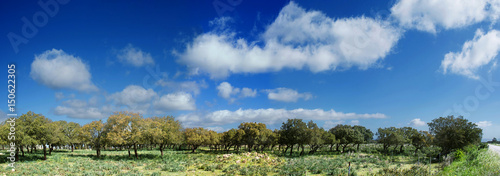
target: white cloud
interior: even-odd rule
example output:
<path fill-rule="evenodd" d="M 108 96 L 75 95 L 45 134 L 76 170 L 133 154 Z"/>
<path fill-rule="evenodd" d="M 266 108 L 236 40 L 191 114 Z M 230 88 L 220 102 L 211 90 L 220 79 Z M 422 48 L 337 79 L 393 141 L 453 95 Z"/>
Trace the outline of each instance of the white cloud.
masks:
<path fill-rule="evenodd" d="M 242 89 L 234 87 L 229 83 L 227 82 L 221 82 L 218 87 L 217 85 L 218 95 L 221 97 L 229 101 L 229 102 L 233 102 L 237 99 L 236 98 L 232 96 L 237 96 L 240 98 L 250 97 L 254 97 L 257 95 L 257 91 L 246 87 L 242 88 Z"/>
<path fill-rule="evenodd" d="M 257 95 L 257 91 L 255 90 L 250 89 L 250 88 L 245 87 L 241 89 L 241 97 L 255 97 Z"/>
<path fill-rule="evenodd" d="M 426 123 L 419 118 L 418 118 L 411 120 L 409 124 L 411 126 L 420 127 L 418 126 L 423 126 L 427 125 Z"/>
<path fill-rule="evenodd" d="M 70 99 L 72 100 L 67 100 L 63 102 L 61 106 L 57 106 L 54 110 L 54 114 L 59 115 L 65 115 L 71 118 L 92 119 L 100 119 L 108 117 L 109 115 L 113 110 L 113 109 L 110 105 L 105 106 L 101 106 L 100 108 L 96 106 L 93 106 L 85 101 L 76 99 Z"/>
<path fill-rule="evenodd" d="M 196 110 L 195 99 L 193 99 L 192 95 L 188 93 L 182 92 L 176 92 L 178 93 L 173 93 L 161 96 L 159 99 L 155 100 L 153 104 L 156 109 L 161 111 L 182 110 Z"/>
<path fill-rule="evenodd" d="M 115 103 L 120 106 L 123 105 L 127 106 L 130 110 L 141 113 L 146 113 L 149 107 L 150 107 L 150 103 L 153 98 L 157 96 L 157 93 L 151 89 L 147 89 L 147 90 L 140 86 L 134 85 L 129 85 L 124 90 L 120 92 L 115 93 L 109 96 L 108 99 L 114 100 Z"/>
<path fill-rule="evenodd" d="M 154 84 L 159 85 L 160 85 L 176 91 L 187 92 L 193 93 L 193 95 L 197 95 L 200 94 L 201 90 L 201 88 L 206 88 L 208 87 L 205 81 L 180 81 L 180 82 L 164 79 L 160 79 Z"/>
<path fill-rule="evenodd" d="M 388 54 L 401 36 L 401 31 L 393 27 L 387 22 L 365 17 L 333 19 L 318 11 L 307 11 L 292 2 L 283 8 L 273 23 L 269 25 L 266 31 L 261 35 L 261 39 L 256 41 L 247 41 L 246 39 L 237 37 L 235 33 L 225 30 L 221 32 L 216 31 L 205 33 L 196 37 L 193 42 L 187 45 L 184 53 L 177 53 L 180 62 L 186 64 L 190 69 L 207 73 L 213 78 L 224 78 L 233 73 L 252 73 L 275 72 L 286 68 L 299 70 L 306 68 L 313 72 L 318 72 L 330 70 L 345 69 L 355 66 L 361 69 L 366 69 L 374 65 Z"/>
<path fill-rule="evenodd" d="M 342 124 L 346 122 L 342 120 L 339 121 L 334 121 L 336 122 L 332 121 L 325 121 L 323 127 L 325 130 L 329 130 L 329 129 L 333 128 L 339 124 Z"/>
<path fill-rule="evenodd" d="M 137 67 L 139 67 L 147 65 L 154 65 L 155 63 L 150 53 L 144 52 L 140 49 L 136 48 L 130 44 L 129 43 L 126 47 L 119 51 L 118 55 L 117 53 L 117 58 L 118 58 L 120 62 Z"/>
<path fill-rule="evenodd" d="M 91 91 L 96 91 L 99 89 L 91 82 L 91 75 L 88 66 L 82 62 L 80 58 L 67 54 L 63 50 L 51 49 L 53 50 L 48 50 L 43 53 L 39 55 L 35 55 L 35 59 L 31 65 L 31 70 L 30 74 L 31 78 L 40 83 L 53 89 L 71 89 L 88 92 Z"/>
<path fill-rule="evenodd" d="M 381 113 L 369 114 L 363 114 L 349 113 L 337 112 L 333 110 L 325 111 L 321 109 L 295 109 L 291 110 L 270 108 L 268 109 L 239 109 L 235 111 L 221 110 L 208 113 L 193 113 L 182 115 L 178 118 L 179 120 L 188 126 L 204 125 L 209 126 L 220 125 L 243 122 L 260 122 L 268 124 L 275 124 L 291 118 L 299 118 L 309 120 L 338 120 L 357 119 L 380 118 L 386 118 L 387 116 Z"/>
<path fill-rule="evenodd" d="M 492 126 L 492 122 L 490 121 L 480 121 L 476 123 L 478 126 L 478 127 L 483 128 L 487 127 Z"/>
<path fill-rule="evenodd" d="M 352 125 L 359 125 L 360 121 L 359 123 L 359 120 L 353 120 L 349 123 Z"/>
<path fill-rule="evenodd" d="M 219 126 L 214 126 L 216 127 L 206 127 L 206 129 L 218 132 L 219 133 L 227 131 L 228 130 L 224 128 Z"/>
<path fill-rule="evenodd" d="M 237 88 L 233 87 L 230 83 L 226 82 L 223 82 L 218 85 L 220 86 L 217 86 L 218 94 L 219 96 L 224 98 L 226 99 L 230 99 L 232 95 L 239 93 L 239 88 Z"/>
<path fill-rule="evenodd" d="M 436 33 L 439 28 L 450 29 L 463 27 L 483 21 L 489 18 L 494 22 L 498 17 L 500 10 L 500 3 L 496 0 L 416 0 L 399 0 L 391 9 L 391 15 L 399 21 L 400 25 L 409 28 L 415 28 L 419 30 L 434 33 Z"/>
<path fill-rule="evenodd" d="M 56 92 L 55 95 L 56 100 L 60 100 L 64 98 L 64 94 L 61 92 Z"/>
<path fill-rule="evenodd" d="M 106 97 L 106 105 L 103 106 L 99 96 L 90 97 L 88 101 L 86 101 L 75 99 L 70 99 L 62 102 L 62 104 L 58 106 L 53 110 L 56 115 L 65 115 L 72 118 L 103 118 L 108 117 L 111 112 L 121 110 L 131 111 L 143 114 L 157 114 L 164 113 L 165 111 L 188 110 L 196 110 L 195 100 L 190 93 L 182 92 L 178 92 L 169 94 L 161 95 L 150 89 L 146 89 L 140 86 L 134 85 L 129 85 L 119 92 L 114 93 Z"/>
<path fill-rule="evenodd" d="M 268 99 L 273 100 L 287 102 L 295 102 L 299 99 L 301 99 L 308 100 L 312 98 L 312 94 L 307 92 L 305 93 L 299 93 L 295 90 L 287 88 L 275 88 L 277 89 L 266 90 L 268 93 Z"/>
<path fill-rule="evenodd" d="M 500 33 L 496 30 L 492 30 L 485 34 L 482 30 L 478 29 L 473 39 L 465 42 L 462 48 L 462 52 L 451 52 L 447 53 L 442 61 L 441 66 L 445 75 L 449 71 L 452 73 L 466 76 L 470 78 L 477 79 L 480 77 L 476 75 L 476 71 L 483 66 L 493 63 L 492 65 L 497 62 L 492 62 L 496 57 L 500 49 Z"/>

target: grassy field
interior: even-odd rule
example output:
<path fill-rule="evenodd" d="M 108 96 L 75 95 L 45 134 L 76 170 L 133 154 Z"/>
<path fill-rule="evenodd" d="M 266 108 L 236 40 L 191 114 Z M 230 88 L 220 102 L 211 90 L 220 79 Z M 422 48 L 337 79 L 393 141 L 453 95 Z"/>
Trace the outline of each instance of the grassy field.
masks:
<path fill-rule="evenodd" d="M 186 151 L 176 151 L 172 150 L 166 151 L 163 158 L 158 150 L 139 150 L 139 160 L 128 156 L 127 151 L 102 151 L 102 158 L 96 158 L 93 150 L 77 150 L 73 152 L 66 150 L 56 150 L 49 156 L 47 161 L 41 161 L 43 155 L 40 150 L 35 154 L 26 154 L 22 162 L 15 163 L 17 170 L 13 172 L 7 168 L 5 157 L 1 159 L 3 163 L 0 171 L 0 175 L 132 175 L 348 175 L 348 163 L 351 162 L 351 175 L 390 175 L 396 173 L 401 173 L 410 170 L 420 175 L 428 175 L 429 171 L 434 174 L 440 171 L 440 164 L 436 163 L 429 165 L 429 157 L 425 157 L 424 153 L 420 153 L 420 158 L 412 154 L 410 146 L 404 153 L 383 155 L 375 149 L 377 145 L 362 146 L 362 152 L 356 153 L 319 152 L 314 155 L 297 156 L 283 156 L 277 152 L 268 151 L 263 153 L 247 152 L 224 154 L 224 152 L 212 152 L 205 148 L 193 153 Z"/>
<path fill-rule="evenodd" d="M 496 176 L 500 176 L 500 156 L 492 150 L 484 149 L 478 150 L 473 148 L 471 149 L 467 149 L 461 157 L 456 157 L 454 162 L 444 168 L 440 173 L 440 175 L 451 176 L 464 176 L 475 175 Z"/>

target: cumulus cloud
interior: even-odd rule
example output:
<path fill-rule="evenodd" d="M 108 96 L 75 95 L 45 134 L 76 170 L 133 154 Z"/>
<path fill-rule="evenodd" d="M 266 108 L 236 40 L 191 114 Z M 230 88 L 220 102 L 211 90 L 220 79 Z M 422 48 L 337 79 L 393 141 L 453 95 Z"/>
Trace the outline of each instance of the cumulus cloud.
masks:
<path fill-rule="evenodd" d="M 257 95 L 257 91 L 246 87 L 245 87 L 243 88 L 242 88 L 241 92 L 241 96 L 244 97 L 255 97 Z"/>
<path fill-rule="evenodd" d="M 492 126 L 492 122 L 490 121 L 480 121 L 476 123 L 478 126 L 478 127 L 483 128 L 487 127 Z"/>
<path fill-rule="evenodd" d="M 361 69 L 366 69 L 374 65 L 388 54 L 401 36 L 401 31 L 393 27 L 387 22 L 365 17 L 334 19 L 327 16 L 319 11 L 308 11 L 291 2 L 280 11 L 278 16 L 261 35 L 260 39 L 253 42 L 243 38 L 237 37 L 235 32 L 229 32 L 228 30 L 208 32 L 197 36 L 192 43 L 187 44 L 185 51 L 181 53 L 176 53 L 179 57 L 179 62 L 185 64 L 192 70 L 208 73 L 211 78 L 224 78 L 233 73 L 258 73 L 279 71 L 283 69 L 295 69 L 300 70 L 306 68 L 313 72 L 318 72 L 330 70 L 345 69 L 355 66 Z"/>
<path fill-rule="evenodd" d="M 229 102 L 233 102 L 237 99 L 235 98 L 255 97 L 257 95 L 257 91 L 246 87 L 240 89 L 240 88 L 233 87 L 230 83 L 226 82 L 222 82 L 217 86 L 218 94 L 221 97 L 229 101 Z"/>
<path fill-rule="evenodd" d="M 87 92 L 93 91 L 97 91 L 99 89 L 91 82 L 91 75 L 88 66 L 82 62 L 80 58 L 66 53 L 62 50 L 52 49 L 53 50 L 48 50 L 43 53 L 39 55 L 35 55 L 35 59 L 31 65 L 31 70 L 30 74 L 31 78 L 40 83 L 53 89 L 70 89 Z"/>
<path fill-rule="evenodd" d="M 139 67 L 147 65 L 154 65 L 155 63 L 150 53 L 144 52 L 141 49 L 137 48 L 130 44 L 128 44 L 125 48 L 121 49 L 118 53 L 117 56 L 118 60 L 124 64 L 131 65 L 137 67 Z"/>
<path fill-rule="evenodd" d="M 497 0 L 445 0 L 438 1 L 434 0 L 399 0 L 391 9 L 391 15 L 399 21 L 400 25 L 409 28 L 414 28 L 418 30 L 434 33 L 440 28 L 449 29 L 464 27 L 489 19 L 493 21 L 493 22 L 497 20 L 500 13 L 500 2 Z"/>
<path fill-rule="evenodd" d="M 493 65 L 492 68 L 494 68 L 496 64 L 495 59 L 500 49 L 500 33 L 496 30 L 492 30 L 485 34 L 482 30 L 478 29 L 473 39 L 465 42 L 462 48 L 462 52 L 451 52 L 447 53 L 441 63 L 441 67 L 445 75 L 449 70 L 449 72 L 466 76 L 475 79 L 479 79 L 479 77 L 476 73 L 477 70 L 483 66 L 491 64 Z"/>
<path fill-rule="evenodd" d="M 418 126 L 423 126 L 427 125 L 426 123 L 419 118 L 418 118 L 411 120 L 409 124 L 411 126 L 420 127 Z"/>
<path fill-rule="evenodd" d="M 57 115 L 65 115 L 71 118 L 92 119 L 100 119 L 108 117 L 109 115 L 113 110 L 112 106 L 109 105 L 105 106 L 98 107 L 94 105 L 92 105 L 85 101 L 76 99 L 70 99 L 72 100 L 67 100 L 62 103 L 62 105 L 58 106 L 54 109 L 54 114 Z"/>
<path fill-rule="evenodd" d="M 157 96 L 157 94 L 154 90 L 150 89 L 146 89 L 140 86 L 134 85 L 129 85 L 124 89 L 120 92 L 115 93 L 109 96 L 108 99 L 110 99 L 114 101 L 118 106 L 127 106 L 130 110 L 141 113 L 146 113 L 150 106 L 150 103 L 153 98 Z"/>
<path fill-rule="evenodd" d="M 381 118 L 386 118 L 387 116 L 381 113 L 369 114 L 363 114 L 349 113 L 337 112 L 332 109 L 328 111 L 320 109 L 295 109 L 291 110 L 270 108 L 268 109 L 239 109 L 235 111 L 223 110 L 200 114 L 201 113 L 193 113 L 182 115 L 178 118 L 180 121 L 189 126 L 204 125 L 211 126 L 222 125 L 246 121 L 262 122 L 268 124 L 275 124 L 291 118 L 298 118 L 310 120 L 344 120 L 351 119 L 353 120 L 358 119 Z"/>
<path fill-rule="evenodd" d="M 134 85 L 129 85 L 119 92 L 114 93 L 106 97 L 105 102 L 97 96 L 93 96 L 87 101 L 76 99 L 71 99 L 64 101 L 53 110 L 56 115 L 65 115 L 72 118 L 84 118 L 95 119 L 108 117 L 111 112 L 122 110 L 131 111 L 143 114 L 155 114 L 163 113 L 166 111 L 189 110 L 196 110 L 195 100 L 190 93 L 184 92 L 179 92 L 161 95 L 151 89 L 146 89 L 140 86 Z M 65 96 L 64 98 L 72 97 L 70 96 Z"/>
<path fill-rule="evenodd" d="M 277 101 L 290 102 L 297 102 L 298 99 L 301 99 L 308 100 L 312 98 L 312 94 L 307 92 L 305 93 L 299 93 L 295 90 L 287 88 L 275 88 L 277 89 L 266 90 L 268 93 L 268 99 Z"/>
<path fill-rule="evenodd" d="M 153 104 L 156 109 L 162 111 L 183 110 L 196 110 L 195 100 L 192 96 L 191 94 L 183 92 L 176 92 L 178 93 L 173 93 L 161 96 L 159 99 L 155 100 Z"/>
<path fill-rule="evenodd" d="M 239 88 L 234 88 L 230 83 L 226 82 L 223 82 L 217 86 L 218 94 L 221 98 L 222 97 L 226 99 L 228 99 L 233 95 L 239 93 Z"/>

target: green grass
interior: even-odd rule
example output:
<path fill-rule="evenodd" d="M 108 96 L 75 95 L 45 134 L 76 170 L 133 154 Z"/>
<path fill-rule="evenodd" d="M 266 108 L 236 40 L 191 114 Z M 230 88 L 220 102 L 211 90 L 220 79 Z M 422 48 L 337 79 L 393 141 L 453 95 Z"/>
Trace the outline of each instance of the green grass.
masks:
<path fill-rule="evenodd" d="M 39 160 L 43 155 L 40 150 L 33 154 L 26 153 L 22 161 L 16 163 L 16 171 L 10 171 L 4 158 L 0 158 L 3 163 L 0 168 L 0 175 L 132 175 L 348 175 L 348 163 L 351 162 L 351 175 L 390 175 L 396 173 L 403 173 L 409 170 L 418 170 L 428 176 L 429 166 L 432 173 L 438 173 L 440 164 L 434 163 L 430 166 L 428 158 L 437 150 L 431 149 L 421 152 L 416 156 L 412 155 L 414 150 L 410 147 L 402 153 L 395 153 L 383 154 L 378 151 L 378 145 L 369 144 L 361 146 L 361 152 L 348 152 L 344 153 L 332 152 L 319 152 L 313 155 L 298 156 L 298 151 L 292 156 L 283 155 L 278 152 L 267 151 L 263 153 L 247 152 L 224 154 L 226 152 L 211 152 L 204 148 L 196 153 L 190 153 L 190 151 L 182 151 L 166 150 L 163 157 L 158 150 L 139 150 L 139 160 L 129 156 L 127 151 L 102 151 L 102 158 L 95 158 L 95 151 L 87 150 L 76 150 L 72 152 L 65 150 L 56 150 L 49 156 L 47 161 Z"/>
<path fill-rule="evenodd" d="M 466 156 L 462 159 L 454 162 L 444 168 L 440 175 L 449 176 L 459 176 L 482 175 L 487 176 L 500 175 L 500 156 L 493 151 L 486 149 L 480 149 L 482 150 L 471 151 L 467 152 Z"/>

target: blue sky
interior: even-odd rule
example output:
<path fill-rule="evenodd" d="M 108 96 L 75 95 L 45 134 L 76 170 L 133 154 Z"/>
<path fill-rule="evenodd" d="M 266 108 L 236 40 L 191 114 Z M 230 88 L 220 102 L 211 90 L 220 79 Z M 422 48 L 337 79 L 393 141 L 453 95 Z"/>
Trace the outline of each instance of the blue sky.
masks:
<path fill-rule="evenodd" d="M 400 0 L 392 2 L 364 1 L 227 1 L 223 0 L 186 2 L 182 1 L 107 1 L 71 1 L 41 0 L 42 3 L 9 1 L 2 4 L 0 54 L 2 64 L 16 64 L 17 108 L 19 114 L 34 111 L 54 120 L 76 121 L 83 124 L 98 119 L 106 119 L 112 112 L 126 110 L 142 113 L 146 117 L 157 115 L 173 115 L 187 127 L 200 126 L 219 131 L 237 127 L 243 121 L 265 122 L 269 128 L 278 128 L 286 118 L 300 118 L 314 121 L 328 129 L 340 123 L 365 126 L 375 131 L 379 127 L 410 126 L 427 131 L 426 123 L 437 117 L 449 115 L 461 115 L 483 128 L 483 140 L 500 137 L 500 76 L 497 67 L 497 55 L 500 48 L 500 33 L 499 29 L 500 4 L 490 0 L 468 1 L 453 1 L 436 4 L 426 0 Z M 1 104 L 2 116 L 7 112 L 6 100 Z M 7 82 L 6 76 L 1 76 L 0 81 Z M 8 97 L 5 90 L 1 96 Z"/>

